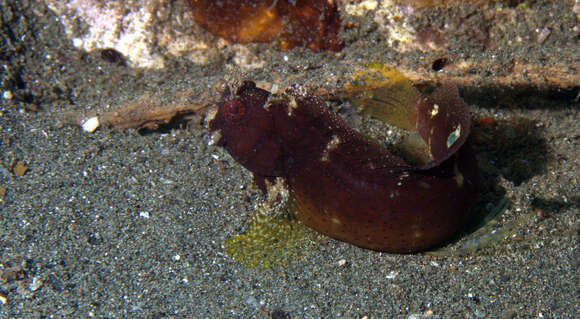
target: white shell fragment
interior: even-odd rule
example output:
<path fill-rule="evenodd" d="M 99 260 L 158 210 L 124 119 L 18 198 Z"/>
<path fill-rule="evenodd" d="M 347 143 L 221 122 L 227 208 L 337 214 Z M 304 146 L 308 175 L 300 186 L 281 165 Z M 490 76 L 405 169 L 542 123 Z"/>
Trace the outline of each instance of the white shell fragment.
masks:
<path fill-rule="evenodd" d="M 84 131 L 90 133 L 94 132 L 100 125 L 100 122 L 97 116 L 93 117 L 92 117 L 85 120 L 81 125 Z"/>

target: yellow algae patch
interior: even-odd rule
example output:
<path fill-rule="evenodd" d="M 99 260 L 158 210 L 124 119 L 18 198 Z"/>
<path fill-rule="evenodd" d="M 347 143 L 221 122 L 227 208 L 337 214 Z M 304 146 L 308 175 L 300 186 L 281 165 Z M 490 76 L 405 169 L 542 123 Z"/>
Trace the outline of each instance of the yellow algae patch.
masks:
<path fill-rule="evenodd" d="M 288 212 L 275 214 L 268 213 L 264 207 L 260 205 L 253 214 L 251 219 L 250 228 L 247 233 L 237 235 L 225 242 L 226 253 L 239 262 L 250 268 L 256 267 L 265 268 L 270 268 L 276 266 L 284 266 L 290 263 L 292 260 L 299 259 L 312 249 L 313 245 L 312 237 L 315 233 L 308 228 Z"/>

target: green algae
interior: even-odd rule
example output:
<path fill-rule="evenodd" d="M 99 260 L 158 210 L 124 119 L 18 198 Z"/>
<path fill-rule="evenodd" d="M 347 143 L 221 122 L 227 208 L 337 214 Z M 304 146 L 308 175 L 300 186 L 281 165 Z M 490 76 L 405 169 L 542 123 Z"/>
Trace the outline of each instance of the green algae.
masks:
<path fill-rule="evenodd" d="M 229 255 L 235 260 L 250 268 L 258 267 L 261 268 L 269 268 L 288 265 L 291 261 L 299 259 L 312 250 L 313 244 L 312 240 L 314 232 L 301 223 L 292 213 L 288 211 L 272 213 L 264 205 L 260 205 L 252 215 L 248 231 L 243 234 L 239 234 L 225 242 L 226 252 Z"/>

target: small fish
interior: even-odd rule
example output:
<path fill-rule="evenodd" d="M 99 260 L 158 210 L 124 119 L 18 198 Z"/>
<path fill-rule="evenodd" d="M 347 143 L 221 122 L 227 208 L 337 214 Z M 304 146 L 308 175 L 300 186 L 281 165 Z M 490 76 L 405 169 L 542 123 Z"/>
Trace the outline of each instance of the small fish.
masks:
<path fill-rule="evenodd" d="M 422 163 L 411 164 L 347 126 L 339 116 L 326 108 L 326 101 L 298 85 L 290 87 L 283 94 L 274 94 L 259 88 L 252 81 L 246 81 L 233 93 L 227 90 L 208 124 L 217 145 L 224 147 L 236 161 L 253 173 L 256 184 L 265 192 L 282 181 L 291 195 L 291 207 L 299 220 L 313 229 L 334 238 L 373 250 L 401 253 L 409 253 L 433 248 L 447 241 L 464 226 L 476 198 L 479 175 L 472 150 L 465 142 L 470 131 L 470 119 L 467 106 L 459 96 L 457 88 L 452 84 L 445 84 L 426 97 L 407 84 L 402 90 L 407 91 L 380 96 L 374 99 L 399 107 L 399 111 L 409 115 L 404 117 L 405 126 L 416 131 L 422 142 Z M 407 98 L 389 102 L 389 97 L 402 95 Z"/>

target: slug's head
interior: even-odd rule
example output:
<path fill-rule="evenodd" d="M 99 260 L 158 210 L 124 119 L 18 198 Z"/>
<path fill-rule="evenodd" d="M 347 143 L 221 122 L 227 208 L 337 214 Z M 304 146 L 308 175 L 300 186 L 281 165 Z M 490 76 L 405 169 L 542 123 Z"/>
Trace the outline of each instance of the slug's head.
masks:
<path fill-rule="evenodd" d="M 222 98 L 213 114 L 208 114 L 209 129 L 212 134 L 211 143 L 224 147 L 231 155 L 237 161 L 251 171 L 260 175 L 277 176 L 282 172 L 280 143 L 277 139 L 272 117 L 269 111 L 264 107 L 271 93 L 256 87 L 254 82 L 246 81 L 237 90 L 236 94 L 232 94 L 229 89 L 225 91 Z"/>

